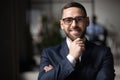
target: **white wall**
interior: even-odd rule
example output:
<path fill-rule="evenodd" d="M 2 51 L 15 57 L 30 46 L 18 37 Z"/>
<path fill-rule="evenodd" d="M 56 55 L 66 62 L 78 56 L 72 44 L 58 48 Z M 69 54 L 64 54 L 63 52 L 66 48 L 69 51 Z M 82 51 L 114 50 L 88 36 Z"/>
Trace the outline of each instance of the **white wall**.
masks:
<path fill-rule="evenodd" d="M 120 28 L 120 0 L 96 0 L 95 3 L 95 10 L 98 17 L 98 21 L 103 24 L 108 25 L 107 27 L 110 28 L 108 27 L 113 27 L 113 31 L 115 28 L 115 30 L 119 30 Z"/>

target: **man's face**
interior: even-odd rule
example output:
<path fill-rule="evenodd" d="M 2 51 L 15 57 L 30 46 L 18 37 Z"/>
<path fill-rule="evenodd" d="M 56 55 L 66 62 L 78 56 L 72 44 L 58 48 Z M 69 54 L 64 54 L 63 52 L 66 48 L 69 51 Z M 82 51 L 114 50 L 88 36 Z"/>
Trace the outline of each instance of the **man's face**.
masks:
<path fill-rule="evenodd" d="M 84 17 L 84 15 L 82 11 L 80 11 L 82 10 L 76 7 L 70 7 L 72 8 L 68 8 L 63 10 L 62 19 L 60 22 L 61 24 L 61 29 L 63 29 L 67 36 L 68 37 L 72 40 L 74 40 L 78 38 L 83 38 L 86 32 L 86 28 L 89 24 L 89 18 L 88 17 Z"/>

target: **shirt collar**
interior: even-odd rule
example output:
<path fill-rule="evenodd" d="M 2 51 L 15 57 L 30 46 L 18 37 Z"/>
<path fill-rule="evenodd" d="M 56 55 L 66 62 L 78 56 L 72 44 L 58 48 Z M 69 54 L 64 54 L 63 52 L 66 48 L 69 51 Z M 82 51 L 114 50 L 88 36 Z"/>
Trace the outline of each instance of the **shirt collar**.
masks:
<path fill-rule="evenodd" d="M 66 40 L 68 48 L 70 47 L 70 43 L 73 41 L 69 40 L 71 39 L 67 37 Z"/>

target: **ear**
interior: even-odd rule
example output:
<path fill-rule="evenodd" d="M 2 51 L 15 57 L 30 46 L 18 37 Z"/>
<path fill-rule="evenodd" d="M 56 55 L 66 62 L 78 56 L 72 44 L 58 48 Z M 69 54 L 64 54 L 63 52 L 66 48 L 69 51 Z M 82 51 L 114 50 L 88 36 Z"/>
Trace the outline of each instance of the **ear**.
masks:
<path fill-rule="evenodd" d="M 86 22 L 86 26 L 88 26 L 90 21 L 89 22 L 89 17 L 87 17 Z"/>
<path fill-rule="evenodd" d="M 61 19 L 60 22 L 60 26 L 62 30 L 64 29 L 63 25 L 63 21 Z"/>

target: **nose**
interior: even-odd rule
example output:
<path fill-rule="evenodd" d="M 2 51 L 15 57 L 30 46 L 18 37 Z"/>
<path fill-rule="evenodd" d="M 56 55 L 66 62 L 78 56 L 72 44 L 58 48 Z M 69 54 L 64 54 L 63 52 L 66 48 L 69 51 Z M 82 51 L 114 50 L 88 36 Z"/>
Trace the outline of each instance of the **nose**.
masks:
<path fill-rule="evenodd" d="M 76 27 L 77 23 L 74 19 L 71 25 L 72 27 Z"/>

